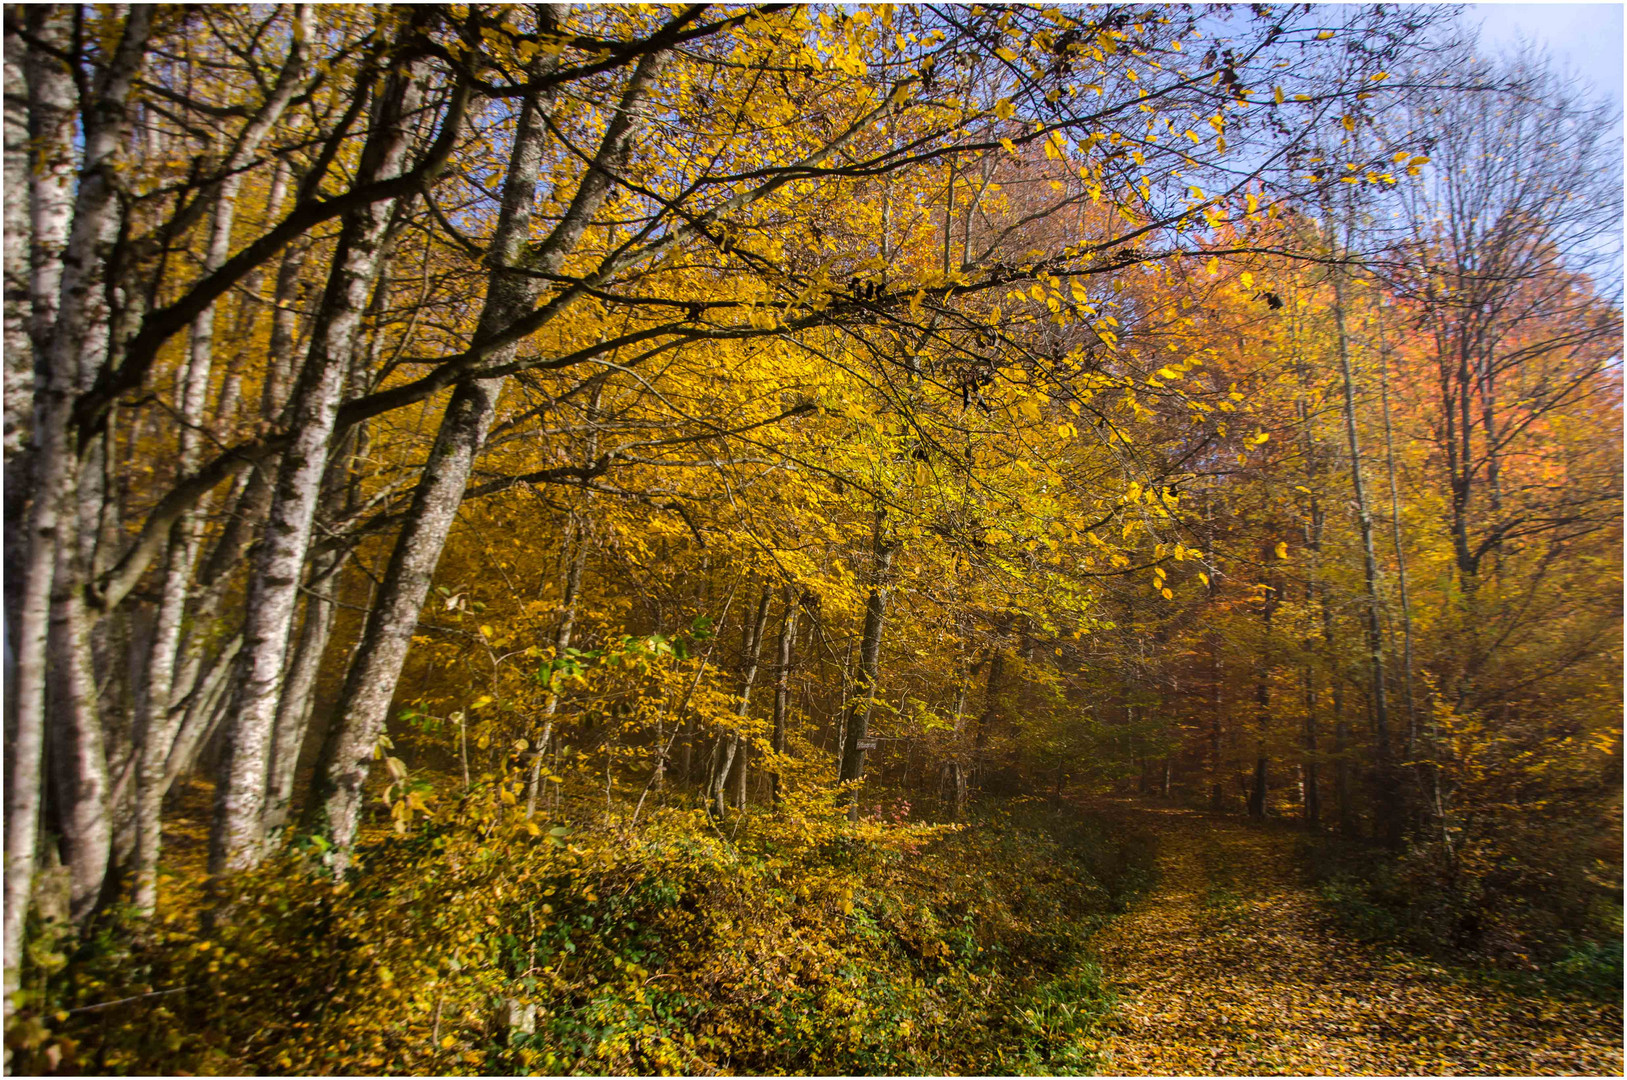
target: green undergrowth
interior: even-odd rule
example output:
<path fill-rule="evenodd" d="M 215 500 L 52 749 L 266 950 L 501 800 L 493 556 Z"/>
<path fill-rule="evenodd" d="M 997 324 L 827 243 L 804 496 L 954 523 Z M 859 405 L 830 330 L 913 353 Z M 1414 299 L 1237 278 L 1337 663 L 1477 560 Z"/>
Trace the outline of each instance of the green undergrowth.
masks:
<path fill-rule="evenodd" d="M 1388 945 L 1439 962 L 1443 974 L 1456 980 L 1494 983 L 1524 992 L 1620 1003 L 1624 994 L 1621 891 L 1602 882 L 1549 880 L 1538 888 L 1513 888 L 1475 864 L 1446 860 L 1436 848 L 1411 849 L 1399 855 L 1334 837 L 1301 840 L 1302 852 L 1324 905 L 1346 932 L 1363 941 Z"/>
<path fill-rule="evenodd" d="M 456 814 L 371 845 L 341 889 L 296 851 L 235 882 L 214 920 L 178 917 L 149 926 L 117 921 L 74 950 L 37 935 L 36 950 L 62 959 L 29 969 L 30 1002 L 10 1035 L 18 1071 L 73 1073 L 675 1074 L 704 1072 L 854 1074 L 1076 1074 L 1093 1070 L 1092 1032 L 1111 1004 L 1086 940 L 1148 884 L 1151 859 L 1144 839 L 1104 820 L 1023 802 L 985 808 L 961 826 L 844 820 L 836 806 L 811 804 L 753 818 L 731 839 L 694 810 L 661 810 L 630 834 L 563 818 L 535 828 L 492 827 L 502 815 Z"/>

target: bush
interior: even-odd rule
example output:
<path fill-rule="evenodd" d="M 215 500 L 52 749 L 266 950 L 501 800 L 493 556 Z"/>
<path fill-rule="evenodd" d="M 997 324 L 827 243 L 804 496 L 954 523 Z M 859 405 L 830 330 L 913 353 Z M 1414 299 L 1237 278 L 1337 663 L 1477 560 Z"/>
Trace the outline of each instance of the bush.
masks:
<path fill-rule="evenodd" d="M 1416 844 L 1398 855 L 1331 836 L 1304 843 L 1321 898 L 1345 930 L 1361 940 L 1386 943 L 1452 963 L 1474 967 L 1499 978 L 1535 978 L 1554 991 L 1618 1003 L 1622 997 L 1622 927 L 1620 894 L 1603 884 L 1578 879 L 1563 882 L 1532 867 L 1474 852 L 1466 859 L 1461 851 L 1450 858 L 1436 845 Z"/>
<path fill-rule="evenodd" d="M 297 850 L 232 883 L 213 926 L 110 926 L 96 952 L 52 973 L 33 972 L 42 989 L 29 1016 L 38 1029 L 18 1053 L 22 1071 L 249 1073 L 683 1073 L 713 1071 L 851 1074 L 1081 1070 L 1093 1060 L 1089 1034 L 1107 1006 L 1098 971 L 1083 958 L 1084 941 L 1147 877 L 1145 849 L 1091 821 L 1065 821 L 1025 807 L 990 813 L 962 827 L 845 820 L 830 802 L 759 815 L 730 843 L 697 811 L 658 811 L 636 835 L 567 821 L 534 830 L 478 810 L 470 798 L 459 815 L 372 842 L 340 888 Z"/>

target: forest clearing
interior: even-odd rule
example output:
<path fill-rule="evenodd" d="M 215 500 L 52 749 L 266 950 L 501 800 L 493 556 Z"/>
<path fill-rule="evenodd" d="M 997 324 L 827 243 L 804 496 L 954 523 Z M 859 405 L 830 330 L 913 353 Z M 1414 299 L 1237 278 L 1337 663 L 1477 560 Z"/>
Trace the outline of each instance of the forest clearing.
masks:
<path fill-rule="evenodd" d="M 13 1074 L 567 1074 L 1608 1073 L 1622 1070 L 1622 194 L 1620 111 L 1535 48 L 1490 49 L 1463 10 L 1425 5 L 22 5 L 4 6 L 4 1048 Z"/>

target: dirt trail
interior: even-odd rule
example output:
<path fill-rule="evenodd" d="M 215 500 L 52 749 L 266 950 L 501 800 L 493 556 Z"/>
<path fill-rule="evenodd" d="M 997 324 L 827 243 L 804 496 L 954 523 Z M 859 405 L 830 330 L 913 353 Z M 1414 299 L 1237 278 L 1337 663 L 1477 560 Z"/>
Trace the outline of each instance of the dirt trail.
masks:
<path fill-rule="evenodd" d="M 1519 996 L 1493 988 L 1463 986 L 1433 964 L 1347 939 L 1334 928 L 1297 871 L 1290 834 L 1182 811 L 1133 810 L 1159 837 L 1160 881 L 1151 894 L 1097 937 L 1096 951 L 1120 1001 L 1101 1042 L 1105 1073 L 1122 1075 L 1285 1074 L 1419 1074 L 1622 1075 L 1622 1012 L 1596 1004 Z"/>

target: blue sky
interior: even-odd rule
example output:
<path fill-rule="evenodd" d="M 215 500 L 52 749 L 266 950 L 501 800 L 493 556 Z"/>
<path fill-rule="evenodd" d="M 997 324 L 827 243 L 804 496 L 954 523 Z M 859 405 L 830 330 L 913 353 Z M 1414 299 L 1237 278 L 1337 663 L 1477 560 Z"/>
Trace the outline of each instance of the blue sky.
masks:
<path fill-rule="evenodd" d="M 1550 4 L 1517 3 L 1501 4 L 1472 4 L 1465 13 L 1466 22 L 1481 24 L 1484 52 L 1494 52 L 1523 38 L 1546 48 L 1556 60 L 1592 85 L 1598 95 L 1613 101 L 1620 110 L 1623 100 L 1623 6 L 1619 4 L 1554 3 Z"/>

